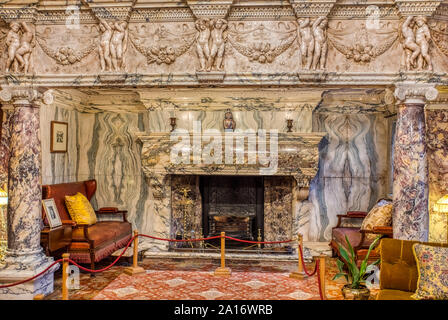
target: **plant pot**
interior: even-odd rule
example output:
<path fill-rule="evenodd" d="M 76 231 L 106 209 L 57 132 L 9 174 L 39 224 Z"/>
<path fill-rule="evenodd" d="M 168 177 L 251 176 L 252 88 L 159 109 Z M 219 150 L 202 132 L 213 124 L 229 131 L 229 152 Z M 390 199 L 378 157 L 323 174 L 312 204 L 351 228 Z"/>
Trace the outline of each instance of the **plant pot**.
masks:
<path fill-rule="evenodd" d="M 345 300 L 368 300 L 370 296 L 370 290 L 365 286 L 360 286 L 360 287 L 356 289 L 352 289 L 350 285 L 345 285 L 342 289 L 342 294 Z"/>

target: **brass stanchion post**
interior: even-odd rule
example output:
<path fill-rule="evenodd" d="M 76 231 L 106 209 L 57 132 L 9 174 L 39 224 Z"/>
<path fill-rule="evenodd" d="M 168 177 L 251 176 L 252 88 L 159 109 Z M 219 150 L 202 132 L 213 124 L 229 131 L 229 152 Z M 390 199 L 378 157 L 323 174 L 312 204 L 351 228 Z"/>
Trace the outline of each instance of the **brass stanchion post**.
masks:
<path fill-rule="evenodd" d="M 68 272 L 69 260 L 70 254 L 68 253 L 64 253 L 62 256 L 63 261 L 62 264 L 62 300 L 68 300 L 68 286 L 67 288 Z"/>
<path fill-rule="evenodd" d="M 321 255 L 320 257 L 319 255 L 319 275 L 321 287 L 322 299 L 327 301 L 325 284 L 326 261 L 326 257 L 325 255 Z"/>
<path fill-rule="evenodd" d="M 231 274 L 231 269 L 226 267 L 225 266 L 225 232 L 221 232 L 221 266 L 216 269 L 214 273 L 215 276 L 230 276 Z"/>
<path fill-rule="evenodd" d="M 135 229 L 134 233 L 133 252 L 133 263 L 132 267 L 129 267 L 125 268 L 124 273 L 132 276 L 138 274 L 145 273 L 145 270 L 141 267 L 138 266 L 138 231 L 136 230 Z"/>
<path fill-rule="evenodd" d="M 303 253 L 303 238 L 302 234 L 299 233 L 298 236 L 298 246 L 297 250 L 298 254 L 298 267 L 297 271 L 293 272 L 289 275 L 290 278 L 299 279 L 304 279 L 306 276 L 304 269 L 303 262 L 302 264 L 301 252 L 300 248 L 301 248 Z"/>

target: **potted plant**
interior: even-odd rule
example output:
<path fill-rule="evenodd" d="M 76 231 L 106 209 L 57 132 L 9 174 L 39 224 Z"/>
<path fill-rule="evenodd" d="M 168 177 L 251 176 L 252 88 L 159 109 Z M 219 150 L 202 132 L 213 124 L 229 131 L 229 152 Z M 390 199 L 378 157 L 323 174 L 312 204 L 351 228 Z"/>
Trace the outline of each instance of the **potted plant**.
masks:
<path fill-rule="evenodd" d="M 370 296 L 370 291 L 365 284 L 366 279 L 371 273 L 366 271 L 371 268 L 368 267 L 378 264 L 380 262 L 380 258 L 368 266 L 368 259 L 372 249 L 376 246 L 381 237 L 380 235 L 372 242 L 364 259 L 361 263 L 359 269 L 357 265 L 355 253 L 346 235 L 345 237 L 346 241 L 350 254 L 349 254 L 345 248 L 339 245 L 339 251 L 342 257 L 347 262 L 345 263 L 339 259 L 337 260 L 337 264 L 339 271 L 333 278 L 333 281 L 341 277 L 344 277 L 348 283 L 342 288 L 342 292 L 344 299 L 361 300 L 368 300 Z M 347 266 L 347 271 L 343 270 L 345 265 Z"/>

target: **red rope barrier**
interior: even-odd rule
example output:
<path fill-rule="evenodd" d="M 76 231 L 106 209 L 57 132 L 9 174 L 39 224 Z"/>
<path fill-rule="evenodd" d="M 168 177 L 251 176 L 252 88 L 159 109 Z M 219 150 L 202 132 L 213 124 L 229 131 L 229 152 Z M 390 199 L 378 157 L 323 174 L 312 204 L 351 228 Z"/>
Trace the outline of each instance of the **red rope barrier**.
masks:
<path fill-rule="evenodd" d="M 188 242 L 203 241 L 220 238 L 222 236 L 215 236 L 206 238 L 192 239 L 181 239 L 183 240 L 177 239 L 172 239 L 160 238 L 152 236 L 141 234 L 137 235 L 139 236 L 149 238 L 157 240 L 172 242 Z"/>
<path fill-rule="evenodd" d="M 304 261 L 302 248 L 303 247 L 299 246 L 300 256 L 302 264 L 305 274 L 311 277 L 312 276 L 317 272 L 318 266 L 318 261 L 316 261 L 315 266 L 315 267 L 312 273 L 310 273 L 308 272 Z"/>
<path fill-rule="evenodd" d="M 255 244 L 276 244 L 287 243 L 293 241 L 291 238 L 291 240 L 279 241 L 255 241 L 243 240 L 227 236 L 224 237 L 227 238 L 227 239 L 236 241 L 241 242 Z"/>
<path fill-rule="evenodd" d="M 126 245 L 121 253 L 111 264 L 104 268 L 95 270 L 83 267 L 71 259 L 68 259 L 68 261 L 82 270 L 92 273 L 96 273 L 103 272 L 109 269 L 116 264 L 126 251 L 134 240 L 136 236 L 133 236 Z M 138 236 L 149 238 L 157 240 L 173 242 L 185 242 L 204 241 L 221 238 L 221 236 L 215 236 L 206 238 L 190 239 L 184 239 L 180 240 L 176 239 L 169 239 L 156 237 L 142 234 L 138 234 Z M 51 264 L 51 265 L 44 270 L 38 274 L 28 279 L 23 280 L 18 282 L 6 285 L 0 285 L 0 289 L 6 288 L 19 285 L 30 281 L 42 275 L 48 271 L 52 267 L 56 264 L 64 260 L 60 259 Z M 286 243 L 294 240 L 278 241 L 265 242 L 251 241 L 243 240 L 226 236 L 227 239 L 236 241 L 256 244 L 260 243 L 265 244 L 273 244 Z"/>
<path fill-rule="evenodd" d="M 48 267 L 44 270 L 38 274 L 30 278 L 13 283 L 6 285 L 0 285 L 0 289 L 6 288 L 19 285 L 33 280 L 39 277 L 44 274 L 56 264 L 60 263 L 63 259 L 58 259 L 60 260 L 55 261 Z"/>
<path fill-rule="evenodd" d="M 128 243 L 124 249 L 118 257 L 108 266 L 102 269 L 99 269 L 95 270 L 83 267 L 71 259 L 69 259 L 69 263 L 70 262 L 82 270 L 86 271 L 87 272 L 96 273 L 105 271 L 109 269 L 116 264 L 126 251 L 130 245 L 134 240 L 136 236 L 133 236 Z"/>

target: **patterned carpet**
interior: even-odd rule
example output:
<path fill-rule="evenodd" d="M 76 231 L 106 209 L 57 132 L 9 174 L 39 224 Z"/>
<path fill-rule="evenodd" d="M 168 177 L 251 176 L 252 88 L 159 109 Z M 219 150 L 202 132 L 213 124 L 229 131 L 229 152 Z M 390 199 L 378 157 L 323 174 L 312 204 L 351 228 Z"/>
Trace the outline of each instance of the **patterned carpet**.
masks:
<path fill-rule="evenodd" d="M 301 281 L 290 279 L 288 273 L 234 272 L 229 278 L 213 276 L 213 272 L 173 271 L 158 271 L 148 270 L 146 274 L 138 275 L 133 277 L 122 274 L 97 295 L 93 300 L 300 300 L 319 299 L 319 293 L 315 277 Z"/>
<path fill-rule="evenodd" d="M 239 261 L 229 261 L 228 266 L 233 270 L 230 278 L 213 277 L 213 271 L 219 264 L 219 260 L 195 259 L 146 259 L 139 263 L 148 273 L 132 277 L 123 274 L 124 268 L 129 265 L 124 261 L 95 277 L 91 277 L 86 273 L 81 273 L 79 290 L 70 290 L 69 295 L 70 300 L 106 300 L 110 299 L 123 300 L 138 299 L 165 300 L 192 299 L 197 300 L 210 299 L 273 300 L 277 299 L 288 300 L 294 299 L 303 300 L 319 299 L 317 280 L 315 276 L 304 280 L 289 279 L 289 273 L 297 269 L 297 262 Z M 341 289 L 344 284 L 342 279 L 333 282 L 332 277 L 337 273 L 335 259 L 327 259 L 326 294 L 329 299 L 342 300 Z M 54 292 L 44 299 L 48 300 L 56 300 L 61 299 L 61 275 L 60 270 L 55 274 L 55 283 Z M 111 261 L 106 259 L 97 268 L 107 266 Z M 306 265 L 309 270 L 313 270 L 313 264 Z M 373 290 L 372 298 L 377 294 Z"/>

